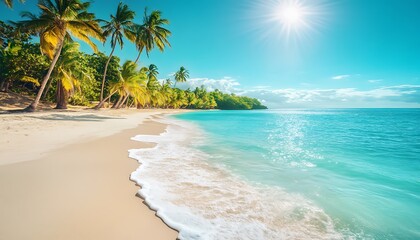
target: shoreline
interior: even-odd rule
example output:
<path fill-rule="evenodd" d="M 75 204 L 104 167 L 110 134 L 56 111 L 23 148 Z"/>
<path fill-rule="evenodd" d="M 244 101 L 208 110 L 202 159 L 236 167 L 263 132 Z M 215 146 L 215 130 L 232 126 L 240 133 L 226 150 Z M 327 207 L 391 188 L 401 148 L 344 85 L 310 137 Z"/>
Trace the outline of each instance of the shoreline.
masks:
<path fill-rule="evenodd" d="M 0 185 L 0 239 L 172 239 L 176 239 L 178 233 L 163 222 L 149 206 L 137 194 L 139 186 L 128 178 L 139 167 L 139 163 L 128 156 L 128 149 L 153 147 L 153 143 L 141 143 L 130 139 L 139 134 L 159 135 L 165 130 L 166 125 L 152 120 L 155 116 L 168 113 L 178 113 L 180 110 L 158 110 L 134 111 L 68 112 L 47 112 L 24 115 L 0 115 L 0 127 L 5 133 L 0 139 Z M 21 148 L 35 139 L 39 141 L 35 148 Z M 43 125 L 36 128 L 21 125 L 39 123 L 43 121 Z M 85 122 L 83 115 L 89 116 Z M 67 128 L 69 133 L 60 130 Z M 13 154 L 21 151 L 25 152 L 22 154 Z"/>

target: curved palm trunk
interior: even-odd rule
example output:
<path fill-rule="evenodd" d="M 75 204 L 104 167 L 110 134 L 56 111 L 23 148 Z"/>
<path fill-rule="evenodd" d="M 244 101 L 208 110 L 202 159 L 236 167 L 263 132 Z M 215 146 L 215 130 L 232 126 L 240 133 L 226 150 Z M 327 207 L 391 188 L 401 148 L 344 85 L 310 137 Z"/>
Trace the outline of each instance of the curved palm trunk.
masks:
<path fill-rule="evenodd" d="M 107 69 L 110 61 L 112 57 L 116 45 L 113 46 L 115 47 L 113 47 L 108 59 L 105 65 L 105 67 L 103 77 L 100 96 L 100 101 L 104 100 L 103 99 L 103 96 L 105 81 L 107 73 Z"/>
<path fill-rule="evenodd" d="M 67 109 L 68 92 L 64 87 L 61 81 L 58 81 L 57 84 L 57 89 L 56 98 L 57 104 L 55 108 L 58 109 Z"/>
<path fill-rule="evenodd" d="M 123 99 L 121 102 L 116 108 L 119 109 L 123 107 L 129 96 L 128 93 Z"/>
<path fill-rule="evenodd" d="M 39 103 L 41 97 L 46 85 L 55 66 L 61 53 L 62 48 L 64 44 L 64 38 L 59 44 L 59 48 L 56 53 L 49 68 L 47 73 L 44 77 L 39 90 L 35 99 L 26 109 L 25 107 L 25 111 L 31 112 L 35 111 L 37 106 Z"/>
<path fill-rule="evenodd" d="M 116 100 L 111 108 L 115 109 L 118 108 L 118 107 L 122 101 L 123 100 L 123 96 L 121 95 L 120 95 L 117 101 Z"/>
<path fill-rule="evenodd" d="M 136 108 L 139 109 L 145 109 L 147 104 L 148 103 L 142 103 L 138 102 L 136 105 Z"/>
<path fill-rule="evenodd" d="M 130 96 L 128 96 L 124 104 L 124 108 L 129 108 Z"/>
<path fill-rule="evenodd" d="M 138 61 L 142 52 L 142 48 L 141 51 L 140 49 L 137 57 L 134 63 L 137 64 Z"/>
<path fill-rule="evenodd" d="M 98 103 L 99 104 L 95 106 L 94 109 L 96 109 L 96 110 L 101 108 L 105 102 L 113 96 L 117 91 L 112 92 L 109 96 L 108 96 L 104 99 Z"/>
<path fill-rule="evenodd" d="M 1 82 L 0 87 L 0 91 L 2 91 L 6 92 L 5 89 L 7 88 L 4 87 L 6 82 L 8 81 L 6 79 L 2 79 Z"/>
<path fill-rule="evenodd" d="M 48 84 L 47 83 L 46 88 L 43 93 L 41 97 L 42 100 L 45 100 L 46 96 L 47 95 L 52 83 L 52 81 L 53 80 L 49 79 Z"/>
<path fill-rule="evenodd" d="M 5 79 L 1 84 L 0 89 L 0 91 L 7 92 L 5 93 L 9 92 L 10 83 L 13 82 L 9 79 Z"/>

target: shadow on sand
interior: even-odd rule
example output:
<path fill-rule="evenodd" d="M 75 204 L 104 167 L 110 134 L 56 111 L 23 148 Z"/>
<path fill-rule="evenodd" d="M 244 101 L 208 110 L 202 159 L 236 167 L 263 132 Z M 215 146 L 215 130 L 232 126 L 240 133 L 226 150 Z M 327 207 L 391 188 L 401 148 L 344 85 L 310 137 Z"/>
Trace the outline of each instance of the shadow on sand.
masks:
<path fill-rule="evenodd" d="M 30 116 L 28 117 L 44 120 L 63 121 L 89 121 L 98 122 L 103 121 L 109 119 L 123 119 L 125 118 L 117 117 L 99 116 L 94 114 L 80 115 L 73 116 L 62 114 L 51 114 L 47 116 Z"/>

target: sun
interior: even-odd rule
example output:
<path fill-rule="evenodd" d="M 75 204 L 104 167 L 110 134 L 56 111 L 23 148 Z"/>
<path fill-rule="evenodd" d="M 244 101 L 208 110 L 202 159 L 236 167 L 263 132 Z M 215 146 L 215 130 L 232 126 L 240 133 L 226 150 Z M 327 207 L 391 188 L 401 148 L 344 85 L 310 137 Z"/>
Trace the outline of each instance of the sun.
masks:
<path fill-rule="evenodd" d="M 258 42 L 265 44 L 269 44 L 274 47 L 284 47 L 288 50 L 295 49 L 302 49 L 314 43 L 328 26 L 333 16 L 331 0 L 253 0 L 248 2 L 242 7 L 243 11 L 244 21 L 243 28 L 257 38 Z"/>
<path fill-rule="evenodd" d="M 293 25 L 299 24 L 300 22 L 304 20 L 304 12 L 299 6 L 289 5 L 291 6 L 286 6 L 278 11 L 279 17 L 284 23 L 284 24 Z"/>
<path fill-rule="evenodd" d="M 325 23 L 325 18 L 327 14 L 327 3 L 322 0 L 254 0 L 253 5 L 248 8 L 254 12 L 250 13 L 253 22 L 252 27 L 261 34 L 258 35 L 264 39 L 280 41 L 287 44 L 292 42 L 299 43 L 303 40 L 311 39 L 322 28 Z"/>
<path fill-rule="evenodd" d="M 305 26 L 310 26 L 309 21 L 310 21 L 309 17 L 310 9 L 308 6 L 303 5 L 303 3 L 297 0 L 290 0 L 288 1 L 283 1 L 278 4 L 272 14 L 273 16 L 273 20 L 278 22 L 281 26 L 282 31 L 289 37 L 293 33 L 297 33 L 302 30 Z"/>

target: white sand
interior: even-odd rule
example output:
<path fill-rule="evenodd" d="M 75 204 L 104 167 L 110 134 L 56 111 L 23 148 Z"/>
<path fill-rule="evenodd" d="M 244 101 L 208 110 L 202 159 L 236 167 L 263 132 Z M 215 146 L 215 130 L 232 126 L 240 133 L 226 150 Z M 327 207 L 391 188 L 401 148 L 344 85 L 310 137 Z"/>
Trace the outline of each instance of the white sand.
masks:
<path fill-rule="evenodd" d="M 156 114 L 174 112 L 161 110 L 103 110 L 101 111 L 47 112 L 23 114 L 0 115 L 0 239 L 154 239 L 176 239 L 177 232 L 168 227 L 135 195 L 138 189 L 133 182 L 129 181 L 129 175 L 139 166 L 135 160 L 128 158 L 128 149 L 152 146 L 128 140 L 137 134 L 158 134 L 164 131 L 165 125 L 145 119 Z"/>

